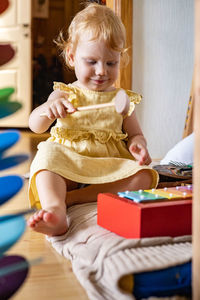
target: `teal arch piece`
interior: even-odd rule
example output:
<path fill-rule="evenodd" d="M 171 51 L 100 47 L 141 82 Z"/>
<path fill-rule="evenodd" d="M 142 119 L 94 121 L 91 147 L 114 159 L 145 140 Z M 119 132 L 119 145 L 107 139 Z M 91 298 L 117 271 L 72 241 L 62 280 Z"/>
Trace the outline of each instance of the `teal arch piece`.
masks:
<path fill-rule="evenodd" d="M 22 107 L 22 104 L 20 102 L 12 100 L 11 102 L 10 98 L 13 93 L 14 93 L 15 89 L 11 87 L 5 87 L 7 88 L 0 89 L 0 118 L 3 118 L 11 115 L 17 111 Z"/>
<path fill-rule="evenodd" d="M 18 111 L 22 106 L 23 105 L 19 102 L 15 101 L 9 101 L 11 102 L 7 102 L 1 103 L 0 101 L 0 119 L 3 118 L 7 117 Z"/>
<path fill-rule="evenodd" d="M 0 216 L 0 255 L 2 255 L 18 241 L 24 232 L 26 227 L 26 222 L 24 217 L 22 216 L 18 216 L 14 218 L 8 218 L 7 220 L 3 220 L 5 216 Z"/>

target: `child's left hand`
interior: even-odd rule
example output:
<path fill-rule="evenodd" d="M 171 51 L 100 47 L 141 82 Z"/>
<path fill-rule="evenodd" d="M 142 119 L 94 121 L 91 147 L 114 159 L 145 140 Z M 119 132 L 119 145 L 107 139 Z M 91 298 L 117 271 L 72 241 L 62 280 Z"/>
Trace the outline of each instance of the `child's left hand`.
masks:
<path fill-rule="evenodd" d="M 152 161 L 150 156 L 146 147 L 140 143 L 132 143 L 129 148 L 130 153 L 132 154 L 135 159 L 139 162 L 139 165 L 149 165 Z"/>

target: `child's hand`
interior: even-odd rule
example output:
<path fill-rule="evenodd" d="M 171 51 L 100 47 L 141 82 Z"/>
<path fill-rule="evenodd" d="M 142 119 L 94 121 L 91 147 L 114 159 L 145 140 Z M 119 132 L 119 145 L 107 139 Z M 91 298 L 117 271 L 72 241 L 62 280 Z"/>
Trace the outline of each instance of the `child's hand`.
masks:
<path fill-rule="evenodd" d="M 142 144 L 138 143 L 132 143 L 129 148 L 130 153 L 132 154 L 135 159 L 139 162 L 139 165 L 149 165 L 151 162 L 152 161 L 147 149 Z"/>
<path fill-rule="evenodd" d="M 65 118 L 68 112 L 69 113 L 74 113 L 76 110 L 72 104 L 68 101 L 68 96 L 66 93 L 62 92 L 54 91 L 50 96 L 47 102 L 46 101 L 45 113 L 50 120 L 52 120 L 58 118 Z"/>

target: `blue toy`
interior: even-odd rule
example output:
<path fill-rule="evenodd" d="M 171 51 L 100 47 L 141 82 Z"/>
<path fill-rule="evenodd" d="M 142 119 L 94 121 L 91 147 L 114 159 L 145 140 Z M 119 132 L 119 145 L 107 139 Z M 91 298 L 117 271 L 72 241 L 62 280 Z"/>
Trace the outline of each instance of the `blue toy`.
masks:
<path fill-rule="evenodd" d="M 16 175 L 7 175 L 9 176 L 0 177 L 0 206 L 11 198 L 22 188 L 23 184 L 23 180 L 20 176 Z"/>
<path fill-rule="evenodd" d="M 1 255 L 7 251 L 12 245 L 16 243 L 24 232 L 26 227 L 26 222 L 23 216 L 20 216 L 15 218 L 4 220 L 4 217 L 6 216 L 1 216 L 0 219 L 0 255 Z"/>
<path fill-rule="evenodd" d="M 0 133 L 0 155 L 5 151 L 11 147 L 19 140 L 20 136 L 19 132 L 16 130 L 7 130 L 5 131 Z"/>

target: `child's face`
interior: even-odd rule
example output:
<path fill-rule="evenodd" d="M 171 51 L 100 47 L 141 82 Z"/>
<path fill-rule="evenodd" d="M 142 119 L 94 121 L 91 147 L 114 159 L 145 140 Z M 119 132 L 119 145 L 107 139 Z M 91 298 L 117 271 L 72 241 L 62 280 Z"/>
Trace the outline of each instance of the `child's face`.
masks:
<path fill-rule="evenodd" d="M 102 40 L 97 40 L 91 41 L 84 35 L 79 42 L 76 49 L 75 54 L 71 53 L 70 56 L 70 64 L 74 67 L 79 86 L 85 88 L 96 91 L 107 91 L 111 90 L 113 85 L 117 78 L 120 64 L 120 53 L 111 49 L 107 47 L 106 43 Z"/>

